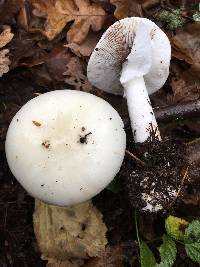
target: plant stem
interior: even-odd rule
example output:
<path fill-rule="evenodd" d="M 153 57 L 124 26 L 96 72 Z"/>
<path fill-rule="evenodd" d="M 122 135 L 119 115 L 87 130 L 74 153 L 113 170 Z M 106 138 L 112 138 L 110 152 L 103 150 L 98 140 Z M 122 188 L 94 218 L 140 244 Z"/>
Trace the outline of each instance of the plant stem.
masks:
<path fill-rule="evenodd" d="M 138 242 L 139 246 L 139 249 L 141 247 L 140 244 L 140 240 L 138 227 L 137 216 L 137 212 L 135 209 L 135 215 L 134 216 L 135 220 L 136 232 Z"/>

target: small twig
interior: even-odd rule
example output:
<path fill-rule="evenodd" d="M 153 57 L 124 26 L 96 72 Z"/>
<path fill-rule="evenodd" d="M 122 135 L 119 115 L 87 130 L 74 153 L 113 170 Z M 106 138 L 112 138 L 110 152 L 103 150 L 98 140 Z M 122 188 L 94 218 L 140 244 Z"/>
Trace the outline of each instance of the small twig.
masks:
<path fill-rule="evenodd" d="M 7 224 L 7 211 L 8 207 L 6 207 L 5 210 L 4 223 L 4 230 L 6 230 Z"/>
<path fill-rule="evenodd" d="M 200 115 L 200 100 L 196 100 L 198 101 L 191 101 L 186 103 L 178 104 L 170 106 L 164 107 L 157 109 L 153 110 L 155 111 L 155 116 L 158 121 L 165 122 L 169 121 L 173 119 L 190 118 L 199 117 Z"/>
<path fill-rule="evenodd" d="M 158 107 L 154 108 L 154 113 L 157 121 L 160 122 L 169 122 L 173 120 L 183 119 L 194 118 L 199 118 L 200 116 L 200 100 L 195 100 L 197 101 L 191 101 L 184 103 L 177 103 L 179 104 L 163 107 Z M 129 122 L 128 122 L 126 126 L 129 126 L 127 125 L 131 123 Z"/>
<path fill-rule="evenodd" d="M 200 137 L 198 137 L 186 143 L 188 145 L 190 145 L 195 144 L 200 142 Z"/>
<path fill-rule="evenodd" d="M 179 188 L 175 198 L 171 203 L 170 206 L 174 206 L 173 205 L 176 201 L 180 193 L 183 186 L 185 180 L 188 174 L 189 165 L 188 167 L 187 165 L 187 168 L 183 176 L 180 187 Z"/>
<path fill-rule="evenodd" d="M 126 153 L 130 156 L 136 161 L 140 163 L 140 166 L 141 164 L 144 168 L 145 164 L 141 159 L 140 159 L 132 153 L 130 151 L 126 150 Z"/>

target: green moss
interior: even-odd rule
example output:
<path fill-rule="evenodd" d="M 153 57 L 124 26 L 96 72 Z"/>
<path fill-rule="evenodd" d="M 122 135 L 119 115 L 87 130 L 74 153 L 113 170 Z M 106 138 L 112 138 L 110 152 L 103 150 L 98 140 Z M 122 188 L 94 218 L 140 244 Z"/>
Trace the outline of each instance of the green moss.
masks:
<path fill-rule="evenodd" d="M 194 21 L 200 21 L 200 12 L 198 11 L 194 13 L 193 16 Z"/>
<path fill-rule="evenodd" d="M 162 10 L 159 14 L 157 18 L 161 21 L 166 23 L 168 28 L 171 30 L 175 30 L 176 29 L 183 26 L 185 22 L 185 19 L 181 16 L 180 9 L 174 9 L 170 11 L 166 10 Z"/>

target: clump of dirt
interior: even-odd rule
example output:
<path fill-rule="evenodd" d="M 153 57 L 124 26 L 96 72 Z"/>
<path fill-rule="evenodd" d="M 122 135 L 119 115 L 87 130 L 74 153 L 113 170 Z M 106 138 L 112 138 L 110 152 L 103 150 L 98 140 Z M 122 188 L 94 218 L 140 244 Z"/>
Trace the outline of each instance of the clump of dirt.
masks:
<path fill-rule="evenodd" d="M 184 191 L 184 182 L 187 178 L 188 167 L 185 161 L 185 156 L 186 150 L 185 145 L 169 138 L 164 138 L 161 142 L 155 139 L 136 146 L 134 148 L 133 154 L 144 163 L 136 165 L 127 175 L 127 180 L 126 185 L 131 205 L 142 212 L 156 212 L 165 211 L 171 207 L 172 207 L 178 197 L 182 195 Z"/>
<path fill-rule="evenodd" d="M 80 135 L 80 138 L 79 141 L 81 144 L 87 144 L 88 143 L 88 140 L 87 139 L 89 135 L 93 134 L 90 132 L 84 135 L 84 136 L 82 136 Z M 83 129 L 83 128 L 82 128 Z M 82 131 L 83 131 L 83 130 Z"/>

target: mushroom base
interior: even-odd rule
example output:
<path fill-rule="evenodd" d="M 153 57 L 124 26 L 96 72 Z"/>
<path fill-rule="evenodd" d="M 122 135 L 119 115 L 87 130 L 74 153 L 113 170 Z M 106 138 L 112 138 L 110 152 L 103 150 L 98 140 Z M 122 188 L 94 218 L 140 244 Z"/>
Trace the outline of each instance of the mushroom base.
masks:
<path fill-rule="evenodd" d="M 126 184 L 130 202 L 132 206 L 142 212 L 163 212 L 173 206 L 175 202 L 184 192 L 184 186 L 187 180 L 187 164 L 185 164 L 185 146 L 176 143 L 172 140 L 166 139 L 161 142 L 155 139 L 152 143 L 148 141 L 143 144 L 136 147 L 133 153 L 144 162 L 144 166 L 136 166 L 132 172 L 128 174 Z"/>

